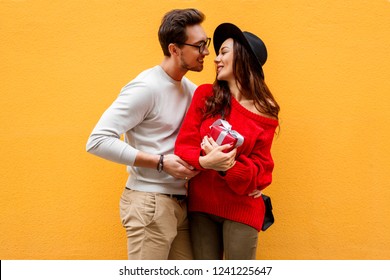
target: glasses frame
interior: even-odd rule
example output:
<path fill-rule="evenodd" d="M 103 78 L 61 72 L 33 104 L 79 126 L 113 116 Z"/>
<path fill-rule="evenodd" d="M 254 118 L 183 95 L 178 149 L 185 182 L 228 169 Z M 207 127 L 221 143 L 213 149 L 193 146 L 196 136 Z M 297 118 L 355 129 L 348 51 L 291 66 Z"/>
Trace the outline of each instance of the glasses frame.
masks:
<path fill-rule="evenodd" d="M 181 43 L 178 45 L 184 45 L 191 46 L 197 48 L 198 48 L 200 54 L 203 53 L 206 47 L 208 48 L 209 47 L 211 42 L 211 38 L 208 37 L 206 40 L 207 41 L 203 41 L 198 45 L 191 44 L 185 43 Z"/>

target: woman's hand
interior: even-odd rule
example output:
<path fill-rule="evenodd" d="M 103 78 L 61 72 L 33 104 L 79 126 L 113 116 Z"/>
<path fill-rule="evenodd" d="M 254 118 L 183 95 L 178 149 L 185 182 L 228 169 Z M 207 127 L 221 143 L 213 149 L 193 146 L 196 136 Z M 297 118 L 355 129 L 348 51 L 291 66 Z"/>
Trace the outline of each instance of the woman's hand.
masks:
<path fill-rule="evenodd" d="M 248 196 L 252 196 L 253 198 L 257 198 L 261 197 L 262 193 L 261 190 L 256 189 L 249 194 L 248 195 Z"/>
<path fill-rule="evenodd" d="M 205 153 L 206 155 L 212 151 L 214 149 L 220 146 L 215 142 L 213 138 L 206 136 L 205 136 L 202 141 L 201 143 L 201 147 Z"/>
<path fill-rule="evenodd" d="M 199 162 L 202 167 L 206 169 L 212 169 L 218 171 L 225 171 L 233 167 L 235 163 L 235 157 L 238 150 L 235 148 L 229 152 L 225 152 L 223 151 L 232 148 L 232 144 L 227 144 L 220 146 L 211 138 L 205 137 L 203 141 L 202 147 L 207 155 L 199 157 Z"/>

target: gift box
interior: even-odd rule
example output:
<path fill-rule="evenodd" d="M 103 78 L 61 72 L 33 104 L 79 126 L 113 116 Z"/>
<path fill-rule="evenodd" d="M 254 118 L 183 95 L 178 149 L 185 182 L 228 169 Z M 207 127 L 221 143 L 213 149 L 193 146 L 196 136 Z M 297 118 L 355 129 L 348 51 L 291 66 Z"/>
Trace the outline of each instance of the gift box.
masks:
<path fill-rule="evenodd" d="M 213 138 L 215 142 L 219 145 L 232 144 L 232 148 L 228 150 L 224 150 L 227 152 L 233 149 L 233 148 L 241 146 L 243 144 L 244 140 L 243 136 L 238 133 L 237 131 L 233 130 L 232 131 L 232 126 L 225 120 L 220 119 L 216 121 L 210 126 L 210 129 L 209 136 Z"/>

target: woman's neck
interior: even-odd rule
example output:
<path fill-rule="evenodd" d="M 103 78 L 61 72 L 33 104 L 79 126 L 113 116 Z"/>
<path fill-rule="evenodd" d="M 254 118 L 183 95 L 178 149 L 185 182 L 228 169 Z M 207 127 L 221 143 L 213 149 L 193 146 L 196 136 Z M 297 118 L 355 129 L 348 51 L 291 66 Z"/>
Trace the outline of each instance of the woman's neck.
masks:
<path fill-rule="evenodd" d="M 230 92 L 235 99 L 240 102 L 241 100 L 245 99 L 245 97 L 241 92 L 240 88 L 236 81 L 237 80 L 231 80 L 233 81 L 229 81 L 228 84 Z"/>

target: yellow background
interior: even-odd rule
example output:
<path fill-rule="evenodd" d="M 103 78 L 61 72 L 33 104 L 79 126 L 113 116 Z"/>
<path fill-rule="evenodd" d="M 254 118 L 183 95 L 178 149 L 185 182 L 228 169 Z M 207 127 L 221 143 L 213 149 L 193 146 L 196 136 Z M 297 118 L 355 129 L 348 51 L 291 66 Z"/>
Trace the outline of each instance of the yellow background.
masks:
<path fill-rule="evenodd" d="M 264 69 L 267 83 L 281 105 L 281 130 L 274 143 L 273 152 L 275 163 L 274 182 L 266 191 L 272 198 L 276 223 L 266 232 L 260 233 L 258 259 L 390 259 L 390 128 L 390 0 L 295 0 L 229 1 L 223 0 L 147 1 L 98 1 L 0 0 L 0 135 L 0 183 L 0 259 L 126 259 L 126 242 L 124 229 L 120 225 L 118 203 L 126 178 L 125 167 L 86 154 L 85 144 L 91 130 L 103 112 L 117 96 L 121 88 L 141 71 L 161 62 L 162 56 L 156 32 L 163 14 L 173 8 L 197 7 L 207 15 L 204 27 L 210 37 L 217 24 L 228 21 L 259 35 L 266 43 L 270 55 Z M 214 81 L 213 50 L 202 73 L 191 73 L 187 76 L 198 84 Z"/>

